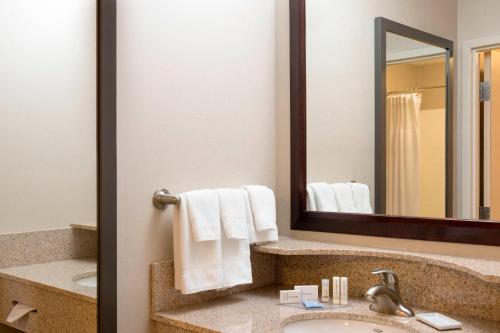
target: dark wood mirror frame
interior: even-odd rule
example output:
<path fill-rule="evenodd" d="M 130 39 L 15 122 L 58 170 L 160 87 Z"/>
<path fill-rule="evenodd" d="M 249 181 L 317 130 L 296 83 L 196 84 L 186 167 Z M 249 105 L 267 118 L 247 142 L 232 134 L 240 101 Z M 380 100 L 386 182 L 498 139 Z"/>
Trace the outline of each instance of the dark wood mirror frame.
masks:
<path fill-rule="evenodd" d="M 291 169 L 291 230 L 300 230 L 360 235 L 461 243 L 489 245 L 500 246 L 500 223 L 486 222 L 474 220 L 470 220 L 406 217 L 396 216 L 337 213 L 318 212 L 306 211 L 307 156 L 306 151 L 306 26 L 305 0 L 289 0 L 290 18 L 290 83 Z M 385 43 L 385 37 L 384 41 L 376 40 L 376 56 L 379 62 L 383 59 L 379 53 L 383 51 L 380 43 Z M 448 131 L 447 135 L 448 139 L 452 139 L 452 131 Z M 377 31 L 377 36 L 382 36 L 381 31 Z M 380 28 L 384 29 L 384 25 L 379 22 Z M 385 31 L 390 30 L 386 24 Z"/>
<path fill-rule="evenodd" d="M 98 295 L 98 331 L 109 333 L 117 332 L 117 192 L 116 127 L 116 0 L 97 0 L 97 107 L 98 193 Z"/>

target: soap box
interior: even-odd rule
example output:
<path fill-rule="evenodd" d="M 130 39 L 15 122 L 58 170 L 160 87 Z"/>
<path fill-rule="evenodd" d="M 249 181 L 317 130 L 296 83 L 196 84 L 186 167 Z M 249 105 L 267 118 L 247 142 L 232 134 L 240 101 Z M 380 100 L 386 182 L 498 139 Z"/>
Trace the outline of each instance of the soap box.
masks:
<path fill-rule="evenodd" d="M 280 304 L 300 303 L 301 301 L 301 294 L 300 290 L 280 290 Z"/>
<path fill-rule="evenodd" d="M 319 289 L 317 285 L 305 285 L 301 286 L 295 286 L 294 288 L 295 290 L 299 290 L 301 293 L 302 300 L 309 301 L 318 301 L 318 293 Z"/>

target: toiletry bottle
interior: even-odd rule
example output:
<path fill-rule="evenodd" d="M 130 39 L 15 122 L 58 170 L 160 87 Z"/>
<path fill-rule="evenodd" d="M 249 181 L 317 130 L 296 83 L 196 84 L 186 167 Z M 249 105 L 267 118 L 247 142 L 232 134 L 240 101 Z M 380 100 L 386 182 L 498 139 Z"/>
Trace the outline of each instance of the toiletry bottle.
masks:
<path fill-rule="evenodd" d="M 339 302 L 343 305 L 347 305 L 348 303 L 348 278 L 346 277 L 341 277 L 340 281 L 341 289 L 341 302 Z"/>
<path fill-rule="evenodd" d="M 330 299 L 329 288 L 329 279 L 323 279 L 321 280 L 322 284 L 322 288 L 321 292 L 322 294 L 321 299 L 323 303 L 328 303 Z"/>
<path fill-rule="evenodd" d="M 333 304 L 340 304 L 340 294 L 341 290 L 340 285 L 340 278 L 336 276 L 332 278 L 332 294 Z"/>

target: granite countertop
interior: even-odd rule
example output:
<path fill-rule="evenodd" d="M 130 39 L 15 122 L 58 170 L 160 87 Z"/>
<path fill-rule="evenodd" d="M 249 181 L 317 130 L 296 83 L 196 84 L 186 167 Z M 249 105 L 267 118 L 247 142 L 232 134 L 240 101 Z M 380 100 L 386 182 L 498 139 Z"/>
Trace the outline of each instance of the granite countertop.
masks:
<path fill-rule="evenodd" d="M 4 268 L 0 269 L 0 278 L 11 280 L 32 285 L 42 289 L 58 293 L 92 303 L 96 303 L 97 293 L 96 288 L 80 286 L 73 281 L 74 276 L 88 272 L 95 271 L 97 268 L 96 259 L 74 259 L 29 265 Z"/>
<path fill-rule="evenodd" d="M 284 324 L 303 319 L 330 318 L 360 320 L 406 329 L 412 333 L 436 333 L 436 330 L 418 321 L 414 318 L 405 318 L 378 314 L 368 309 L 369 302 L 359 299 L 351 299 L 348 307 L 324 310 L 306 310 L 285 305 L 278 305 L 279 289 L 287 288 L 273 285 L 231 295 L 220 299 L 199 303 L 169 311 L 159 312 L 152 315 L 152 319 L 176 327 L 197 332 L 243 332 L 276 333 L 281 332 L 281 328 Z M 449 316 L 462 322 L 464 327 L 460 332 L 477 333 L 500 333 L 500 322 L 493 322 L 455 316 Z"/>
<path fill-rule="evenodd" d="M 363 256 L 389 258 L 393 258 L 411 261 L 417 261 L 446 267 L 470 274 L 486 282 L 496 283 L 500 283 L 500 261 L 444 255 L 433 254 L 418 252 L 354 246 L 326 243 L 298 240 L 285 237 L 280 237 L 279 242 L 253 246 L 253 251 L 278 255 L 333 255 L 356 256 Z"/>
<path fill-rule="evenodd" d="M 84 230 L 97 231 L 97 225 L 95 224 L 74 224 L 76 223 L 70 225 L 70 226 L 75 229 L 80 229 Z"/>

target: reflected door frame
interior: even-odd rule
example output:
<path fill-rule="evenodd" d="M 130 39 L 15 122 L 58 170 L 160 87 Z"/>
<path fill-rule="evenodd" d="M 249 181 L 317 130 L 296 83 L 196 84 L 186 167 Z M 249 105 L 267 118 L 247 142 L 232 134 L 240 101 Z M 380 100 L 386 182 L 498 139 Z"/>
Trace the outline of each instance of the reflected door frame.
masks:
<path fill-rule="evenodd" d="M 479 63 L 476 61 L 479 53 L 500 47 L 500 35 L 464 41 L 461 61 L 460 61 L 462 77 L 461 88 L 462 95 L 459 103 L 459 110 L 461 110 L 458 120 L 462 135 L 459 139 L 462 150 L 459 160 L 461 168 L 458 171 L 458 179 L 459 207 L 458 211 L 463 218 L 471 218 L 475 219 L 479 217 L 479 168 L 479 164 L 475 162 L 474 156 L 479 156 L 479 118 L 474 115 L 479 115 L 479 79 Z M 472 112 L 465 112 L 468 110 Z"/>

